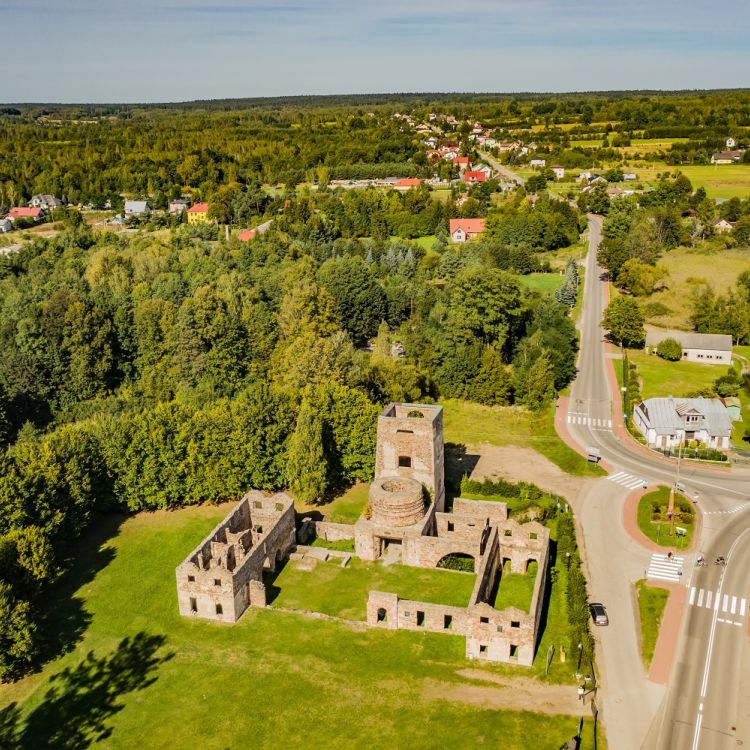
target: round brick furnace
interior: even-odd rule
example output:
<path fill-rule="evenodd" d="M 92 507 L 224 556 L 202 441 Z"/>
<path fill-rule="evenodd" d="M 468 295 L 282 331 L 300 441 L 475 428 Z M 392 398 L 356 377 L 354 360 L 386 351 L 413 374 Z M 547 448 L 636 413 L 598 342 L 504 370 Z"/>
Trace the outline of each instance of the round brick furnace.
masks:
<path fill-rule="evenodd" d="M 369 490 L 369 503 L 372 521 L 385 526 L 398 527 L 409 526 L 416 523 L 422 519 L 426 512 L 422 485 L 414 479 L 401 477 L 381 477 L 372 483 Z"/>

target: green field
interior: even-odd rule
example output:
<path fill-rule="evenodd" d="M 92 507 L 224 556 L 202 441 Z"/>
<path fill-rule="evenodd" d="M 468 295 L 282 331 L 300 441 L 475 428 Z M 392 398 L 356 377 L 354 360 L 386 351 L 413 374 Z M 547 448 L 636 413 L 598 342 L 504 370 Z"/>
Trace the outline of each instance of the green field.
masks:
<path fill-rule="evenodd" d="M 325 513 L 326 521 L 338 523 L 355 523 L 367 503 L 369 487 L 366 483 L 362 482 L 354 485 L 324 506 L 312 506 L 303 510 L 310 510 L 314 508 Z"/>
<path fill-rule="evenodd" d="M 666 548 L 675 547 L 686 548 L 690 546 L 695 528 L 695 509 L 691 501 L 679 493 L 675 493 L 675 510 L 674 525 L 686 529 L 686 536 L 677 538 L 674 534 L 670 535 L 670 521 L 667 513 L 670 488 L 661 485 L 656 490 L 644 494 L 639 501 L 637 516 L 638 527 L 649 539 Z"/>
<path fill-rule="evenodd" d="M 692 393 L 711 386 L 715 380 L 726 372 L 726 367 L 683 361 L 671 362 L 663 359 L 655 354 L 648 354 L 646 350 L 628 350 L 629 361 L 636 365 L 640 377 L 642 381 L 641 394 L 644 399 L 655 397 L 685 397 Z"/>
<path fill-rule="evenodd" d="M 557 273 L 533 273 L 526 275 L 522 275 L 518 277 L 519 281 L 525 286 L 531 290 L 538 291 L 544 294 L 552 294 L 558 287 L 562 286 L 565 277 Z"/>
<path fill-rule="evenodd" d="M 442 402 L 444 409 L 444 431 L 446 441 L 466 445 L 477 445 L 484 443 L 502 446 L 507 445 L 516 445 L 532 447 L 566 472 L 577 476 L 601 476 L 605 474 L 602 468 L 591 463 L 567 446 L 555 433 L 554 424 L 555 405 L 540 413 L 532 413 L 523 408 L 514 406 L 487 406 L 451 399 Z"/>
<path fill-rule="evenodd" d="M 534 563 L 529 565 L 528 571 L 523 574 L 503 571 L 493 605 L 495 609 L 501 610 L 510 607 L 515 607 L 525 612 L 530 612 L 533 593 L 537 572 L 537 565 Z"/>
<path fill-rule="evenodd" d="M 481 678 L 513 674 L 528 676 L 543 673 L 547 645 L 566 631 L 564 602 L 560 595 L 550 603 L 547 626 L 533 670 L 465 661 L 463 637 L 400 631 L 381 631 L 272 610 L 250 610 L 233 626 L 179 617 L 176 604 L 174 568 L 227 511 L 226 505 L 143 514 L 110 525 L 105 539 L 85 538 L 77 545 L 79 560 L 49 604 L 56 647 L 69 647 L 66 654 L 19 683 L 0 686 L 0 745 L 11 748 L 76 750 L 96 744 L 113 749 L 231 748 L 382 747 L 436 748 L 455 748 L 502 747 L 511 750 L 558 748 L 575 733 L 578 718 L 488 708 L 458 699 L 462 686 L 475 685 L 492 693 L 493 685 Z M 550 680 L 570 680 L 573 665 L 553 661 Z M 594 746 L 589 718 L 582 747 L 587 750 Z"/>
<path fill-rule="evenodd" d="M 670 593 L 665 589 L 647 585 L 645 580 L 640 580 L 635 583 L 639 608 L 641 653 L 646 669 L 650 666 L 654 653 L 662 617 Z"/>
<path fill-rule="evenodd" d="M 728 289 L 734 287 L 739 274 L 750 267 L 750 251 L 738 249 L 718 251 L 709 253 L 685 248 L 678 248 L 663 255 L 659 263 L 665 266 L 669 274 L 665 281 L 665 289 L 643 299 L 643 303 L 661 303 L 669 310 L 668 314 L 657 317 L 649 317 L 647 321 L 664 328 L 677 328 L 690 330 L 689 318 L 692 307 L 692 301 L 704 285 L 710 285 L 717 293 L 725 295 Z"/>
<path fill-rule="evenodd" d="M 353 557 L 345 568 L 341 567 L 341 559 L 333 558 L 325 563 L 319 563 L 312 571 L 300 570 L 294 562 L 289 562 L 277 576 L 270 576 L 266 582 L 268 597 L 272 607 L 318 612 L 351 620 L 366 621 L 366 607 L 369 590 L 375 590 L 396 593 L 401 598 L 460 607 L 467 606 L 475 581 L 473 574 L 440 569 L 424 569 L 398 565 L 385 566 L 380 562 L 367 562 Z"/>

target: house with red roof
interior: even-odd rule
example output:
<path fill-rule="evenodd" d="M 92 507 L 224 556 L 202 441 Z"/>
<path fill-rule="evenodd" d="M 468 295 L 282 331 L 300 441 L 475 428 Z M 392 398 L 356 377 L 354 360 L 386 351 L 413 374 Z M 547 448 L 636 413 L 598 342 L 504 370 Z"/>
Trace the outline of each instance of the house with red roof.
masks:
<path fill-rule="evenodd" d="M 484 231 L 485 225 L 485 220 L 481 218 L 472 218 L 468 219 L 451 219 L 449 223 L 449 232 L 453 243 L 462 243 L 474 239 Z"/>
<path fill-rule="evenodd" d="M 486 181 L 487 177 L 486 173 L 482 171 L 474 171 L 466 170 L 463 175 L 463 179 L 464 183 L 469 184 L 474 184 Z"/>
<path fill-rule="evenodd" d="M 458 156 L 453 159 L 453 163 L 457 165 L 461 171 L 469 169 L 470 165 L 470 160 L 468 156 Z"/>
<path fill-rule="evenodd" d="M 394 189 L 403 191 L 418 187 L 421 185 L 421 180 L 418 178 L 402 178 L 397 181 L 394 185 Z"/>
<path fill-rule="evenodd" d="M 237 239 L 241 241 L 248 241 L 253 239 L 256 235 L 255 230 L 243 230 L 237 234 Z"/>
<path fill-rule="evenodd" d="M 12 222 L 20 218 L 30 218 L 38 222 L 44 215 L 44 210 L 40 207 L 12 207 L 6 218 L 7 218 Z"/>

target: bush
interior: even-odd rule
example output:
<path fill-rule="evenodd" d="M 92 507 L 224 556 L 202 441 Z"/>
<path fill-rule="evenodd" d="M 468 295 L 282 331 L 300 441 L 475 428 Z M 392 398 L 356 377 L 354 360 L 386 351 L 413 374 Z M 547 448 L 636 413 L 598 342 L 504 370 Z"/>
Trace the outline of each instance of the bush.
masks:
<path fill-rule="evenodd" d="M 672 338 L 666 338 L 659 343 L 656 349 L 657 356 L 669 361 L 680 361 L 682 357 L 682 346 L 678 341 Z"/>

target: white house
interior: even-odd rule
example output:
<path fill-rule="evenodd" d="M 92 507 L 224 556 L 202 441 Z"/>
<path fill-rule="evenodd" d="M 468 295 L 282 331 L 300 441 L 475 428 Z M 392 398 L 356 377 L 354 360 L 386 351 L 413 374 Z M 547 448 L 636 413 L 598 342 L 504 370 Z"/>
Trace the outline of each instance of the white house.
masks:
<path fill-rule="evenodd" d="M 0 234 L 7 233 L 13 229 L 13 224 L 11 220 L 7 218 L 0 218 Z"/>
<path fill-rule="evenodd" d="M 717 398 L 676 399 L 669 397 L 648 399 L 637 405 L 633 411 L 633 422 L 647 440 L 648 445 L 663 449 L 679 447 L 681 443 L 696 440 L 709 447 L 721 450 L 730 449 L 731 421 L 724 404 Z"/>
<path fill-rule="evenodd" d="M 50 211 L 62 207 L 63 204 L 61 200 L 52 195 L 46 194 L 38 194 L 31 197 L 28 205 L 35 208 L 41 208 L 45 211 Z"/>
<path fill-rule="evenodd" d="M 188 209 L 192 202 L 188 199 L 179 198 L 181 199 L 175 199 L 169 202 L 168 207 L 168 213 L 172 215 L 180 214 Z"/>
<path fill-rule="evenodd" d="M 147 201 L 143 200 L 139 201 L 131 200 L 126 200 L 124 206 L 124 212 L 125 216 L 138 216 L 150 213 L 150 207 Z"/>
<path fill-rule="evenodd" d="M 734 138 L 730 136 L 726 140 L 726 150 L 730 150 L 734 148 L 736 144 L 736 142 Z"/>
<path fill-rule="evenodd" d="M 540 158 L 532 158 L 530 161 L 530 166 L 533 168 L 541 168 L 546 166 L 546 159 Z"/>
<path fill-rule="evenodd" d="M 559 180 L 563 179 L 565 175 L 565 168 L 561 166 L 557 165 L 552 165 L 551 169 L 554 174 L 556 179 Z"/>
<path fill-rule="evenodd" d="M 715 232 L 719 233 L 723 233 L 728 232 L 733 230 L 734 226 L 733 224 L 722 218 L 714 222 L 713 228 Z"/>
<path fill-rule="evenodd" d="M 484 231 L 485 220 L 481 218 L 475 218 L 473 219 L 451 219 L 449 223 L 449 229 L 452 242 L 457 243 L 462 243 L 475 238 Z"/>
<path fill-rule="evenodd" d="M 634 173 L 624 173 L 623 176 L 623 181 L 636 181 L 638 176 Z"/>
<path fill-rule="evenodd" d="M 731 365 L 732 351 L 732 337 L 728 334 L 714 334 L 688 333 L 677 331 L 647 332 L 646 342 L 647 346 L 655 349 L 661 341 L 670 338 L 675 339 L 682 347 L 682 360 L 707 364 Z"/>

